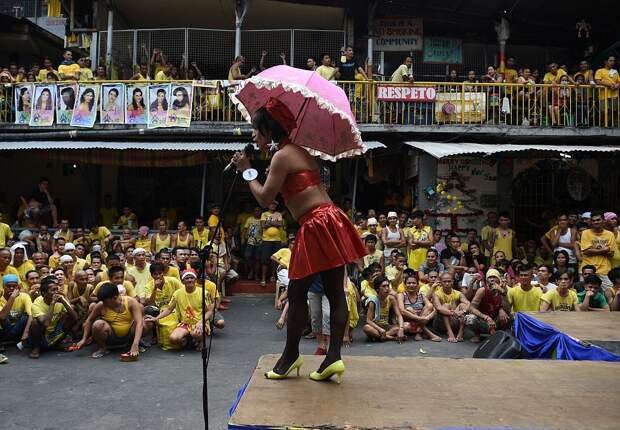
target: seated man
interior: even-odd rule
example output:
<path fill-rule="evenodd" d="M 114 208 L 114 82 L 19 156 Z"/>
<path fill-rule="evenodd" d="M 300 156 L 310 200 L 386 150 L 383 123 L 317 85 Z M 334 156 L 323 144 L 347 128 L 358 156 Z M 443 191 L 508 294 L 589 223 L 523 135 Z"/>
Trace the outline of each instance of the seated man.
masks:
<path fill-rule="evenodd" d="M 366 322 L 362 329 L 370 340 L 376 340 L 380 341 L 391 340 L 406 340 L 405 331 L 409 331 L 410 327 L 409 323 L 405 323 L 399 309 L 396 298 L 390 294 L 391 289 L 390 283 L 386 277 L 380 275 L 373 279 L 373 287 L 377 296 L 369 298 L 366 316 Z M 391 312 L 396 316 L 398 324 L 392 324 L 390 320 L 390 314 Z"/>
<path fill-rule="evenodd" d="M 108 269 L 107 273 L 107 277 L 110 281 L 102 281 L 97 284 L 91 293 L 91 297 L 96 297 L 98 298 L 98 294 L 101 287 L 107 283 L 112 283 L 113 285 L 122 287 L 124 290 L 124 295 L 134 298 L 136 297 L 135 290 L 133 284 L 129 281 L 125 279 L 125 271 L 123 267 L 119 266 L 113 266 Z M 100 301 L 102 299 L 97 299 Z"/>
<path fill-rule="evenodd" d="M 576 295 L 580 304 L 581 311 L 609 311 L 610 307 L 604 294 L 601 290 L 602 280 L 596 275 L 589 275 L 584 279 L 583 284 L 584 290 Z"/>
<path fill-rule="evenodd" d="M 433 330 L 441 332 L 446 332 L 448 336 L 448 342 L 463 342 L 464 327 L 465 323 L 464 317 L 470 306 L 469 302 L 461 292 L 453 289 L 454 282 L 453 275 L 447 272 L 443 272 L 439 278 L 441 286 L 434 291 L 432 301 L 434 306 L 437 311 L 437 315 L 433 321 Z M 454 335 L 454 331 L 457 331 L 457 336 Z"/>
<path fill-rule="evenodd" d="M 148 332 L 152 327 L 143 321 L 143 308 L 137 300 L 131 297 L 120 295 L 118 285 L 108 282 L 100 286 L 97 295 L 99 302 L 94 306 L 84 324 L 84 330 L 82 340 L 76 345 L 77 349 L 84 346 L 91 335 L 99 347 L 90 357 L 97 359 L 107 354 L 109 348 L 123 348 L 130 347 L 129 354 L 133 357 L 138 357 L 140 350 L 140 341 L 144 331 Z"/>
<path fill-rule="evenodd" d="M 543 294 L 542 289 L 532 284 L 532 266 L 528 264 L 524 264 L 519 266 L 517 279 L 518 283 L 511 288 L 509 287 L 507 296 L 510 304 L 511 304 L 513 314 L 520 312 L 537 312 L 540 308 L 540 300 Z"/>
<path fill-rule="evenodd" d="M 480 334 L 494 334 L 496 329 L 505 330 L 509 329 L 511 324 L 510 305 L 507 299 L 507 287 L 501 280 L 499 272 L 495 269 L 488 269 L 486 276 L 486 282 L 482 287 L 477 289 L 471 303 L 469 310 L 470 313 L 465 317 L 465 324 L 472 329 L 474 335 L 470 340 L 474 343 L 480 342 Z"/>
<path fill-rule="evenodd" d="M 552 311 L 581 311 L 576 291 L 570 288 L 571 282 L 571 275 L 566 272 L 559 275 L 556 288 L 549 290 L 541 296 L 540 310 L 541 312 Z"/>
<path fill-rule="evenodd" d="M 68 330 L 77 320 L 78 316 L 68 300 L 60 293 L 60 289 L 56 279 L 52 276 L 48 276 L 42 280 L 40 288 L 40 296 L 36 298 L 32 306 L 32 322 L 27 346 L 32 348 L 29 357 L 35 359 L 40 358 L 40 352 L 54 348 L 65 336 Z"/>
<path fill-rule="evenodd" d="M 2 276 L 3 288 L 3 294 L 0 298 L 0 342 L 18 342 L 27 340 L 29 336 L 29 332 L 32 319 L 32 302 L 29 295 L 20 291 L 19 276 L 15 274 L 9 273 Z"/>
<path fill-rule="evenodd" d="M 178 327 L 171 332 L 169 339 L 171 344 L 183 347 L 187 344 L 189 338 L 193 341 L 198 351 L 201 351 L 203 347 L 202 339 L 203 335 L 202 314 L 203 310 L 202 303 L 202 289 L 196 286 L 197 274 L 192 269 L 184 270 L 181 278 L 184 285 L 184 289 L 179 289 L 175 291 L 166 309 L 155 317 L 148 315 L 145 318 L 145 322 L 154 323 L 166 317 L 175 311 L 179 322 Z M 207 308 L 205 316 L 207 323 L 204 327 L 205 334 L 210 335 L 210 326 L 208 322 L 212 317 L 214 310 L 214 304 L 207 299 Z"/>

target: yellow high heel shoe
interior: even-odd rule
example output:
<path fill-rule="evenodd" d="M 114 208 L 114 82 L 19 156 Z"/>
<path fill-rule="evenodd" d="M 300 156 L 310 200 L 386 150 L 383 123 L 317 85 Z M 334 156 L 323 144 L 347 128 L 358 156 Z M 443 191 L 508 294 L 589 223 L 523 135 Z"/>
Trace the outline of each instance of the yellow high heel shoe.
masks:
<path fill-rule="evenodd" d="M 336 375 L 338 384 L 342 383 L 342 376 L 345 370 L 344 364 L 342 360 L 338 360 L 327 367 L 320 373 L 316 371 L 310 374 L 310 379 L 317 381 L 324 381 L 330 378 L 334 375 Z"/>
<path fill-rule="evenodd" d="M 264 374 L 266 379 L 277 380 L 284 379 L 288 377 L 289 373 L 296 369 L 298 377 L 300 373 L 300 369 L 304 362 L 303 356 L 299 355 L 295 362 L 290 366 L 286 373 L 282 375 L 277 373 L 272 370 L 269 371 Z"/>

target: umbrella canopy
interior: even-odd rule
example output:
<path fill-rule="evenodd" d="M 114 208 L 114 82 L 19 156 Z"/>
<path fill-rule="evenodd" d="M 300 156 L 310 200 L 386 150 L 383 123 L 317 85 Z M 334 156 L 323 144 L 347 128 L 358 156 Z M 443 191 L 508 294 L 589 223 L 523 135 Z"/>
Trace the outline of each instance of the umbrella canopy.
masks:
<path fill-rule="evenodd" d="M 256 76 L 242 82 L 239 89 L 230 96 L 246 120 L 250 121 L 253 114 L 271 99 L 277 99 L 289 109 L 295 119 L 296 127 L 288 134 L 291 142 L 306 149 L 314 156 L 318 156 L 325 160 L 335 161 L 339 159 L 363 154 L 367 149 L 363 144 L 360 133 L 350 108 L 349 99 L 343 90 L 314 72 L 281 65 L 266 70 Z"/>

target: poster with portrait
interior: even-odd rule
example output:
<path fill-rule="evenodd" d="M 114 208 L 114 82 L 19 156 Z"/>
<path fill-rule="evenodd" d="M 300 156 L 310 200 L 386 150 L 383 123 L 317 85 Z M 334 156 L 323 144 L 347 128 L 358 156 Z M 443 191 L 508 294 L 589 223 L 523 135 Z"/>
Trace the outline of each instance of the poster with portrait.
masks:
<path fill-rule="evenodd" d="M 56 108 L 57 106 L 56 115 L 56 123 L 61 124 L 70 125 L 76 100 L 76 96 L 78 88 L 76 84 L 62 84 L 56 86 Z"/>
<path fill-rule="evenodd" d="M 101 99 L 100 122 L 102 124 L 124 124 L 125 89 L 123 84 L 103 84 L 101 87 Z"/>
<path fill-rule="evenodd" d="M 169 106 L 166 124 L 167 126 L 178 127 L 189 127 L 191 121 L 193 88 L 192 85 L 182 84 L 173 84 L 171 86 L 171 101 Z"/>
<path fill-rule="evenodd" d="M 147 124 L 148 87 L 147 85 L 134 84 L 136 85 L 126 85 L 126 108 L 125 112 L 126 124 Z"/>
<path fill-rule="evenodd" d="M 15 104 L 14 108 L 16 113 L 15 118 L 15 123 L 17 124 L 28 125 L 31 119 L 32 107 L 32 95 L 34 86 L 31 84 L 20 84 L 15 87 L 15 93 L 14 100 Z"/>
<path fill-rule="evenodd" d="M 170 84 L 164 84 L 160 85 L 149 85 L 149 99 L 148 124 L 148 128 L 153 128 L 166 127 L 167 116 L 170 96 Z"/>
<path fill-rule="evenodd" d="M 55 113 L 55 98 L 56 90 L 55 85 L 35 85 L 34 89 L 32 113 L 29 125 L 32 126 L 49 126 L 53 125 Z"/>
<path fill-rule="evenodd" d="M 99 85 L 87 84 L 80 84 L 77 99 L 73 111 L 71 126 L 80 127 L 93 127 L 95 121 L 97 116 L 100 87 Z"/>

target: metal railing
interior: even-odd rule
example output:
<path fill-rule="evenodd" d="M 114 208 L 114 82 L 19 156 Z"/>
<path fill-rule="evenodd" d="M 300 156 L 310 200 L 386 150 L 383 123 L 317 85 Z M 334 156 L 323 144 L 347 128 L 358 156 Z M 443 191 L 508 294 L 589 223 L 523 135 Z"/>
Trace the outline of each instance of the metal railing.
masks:
<path fill-rule="evenodd" d="M 335 82 L 348 94 L 352 112 L 359 124 L 383 124 L 413 126 L 457 126 L 488 125 L 524 127 L 565 127 L 574 128 L 589 127 L 620 128 L 620 99 L 618 92 L 603 86 L 589 85 L 514 84 L 480 83 L 451 83 L 421 82 L 413 84 L 404 84 L 370 81 Z M 244 122 L 229 96 L 237 86 L 227 86 L 227 81 L 194 81 L 192 121 L 225 122 Z M 15 121 L 15 85 L 5 84 L 0 87 L 0 123 L 11 123 Z M 136 81 L 99 81 L 95 83 L 117 82 L 136 83 Z M 188 83 L 192 81 L 174 81 Z"/>

